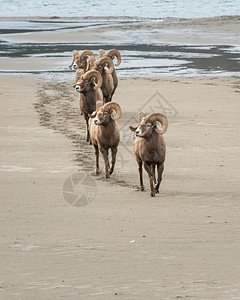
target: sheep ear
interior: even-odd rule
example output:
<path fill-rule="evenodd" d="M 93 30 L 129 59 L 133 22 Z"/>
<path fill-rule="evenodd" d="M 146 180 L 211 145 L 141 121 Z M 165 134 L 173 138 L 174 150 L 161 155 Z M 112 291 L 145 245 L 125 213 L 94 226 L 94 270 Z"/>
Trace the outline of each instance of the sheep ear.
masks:
<path fill-rule="evenodd" d="M 76 84 L 74 84 L 73 87 L 74 89 L 76 86 Z"/>
<path fill-rule="evenodd" d="M 89 118 L 95 118 L 97 114 L 97 112 L 95 110 L 92 114 L 88 114 Z"/>
<path fill-rule="evenodd" d="M 129 129 L 134 132 L 136 131 L 137 127 L 135 127 L 129 126 Z"/>

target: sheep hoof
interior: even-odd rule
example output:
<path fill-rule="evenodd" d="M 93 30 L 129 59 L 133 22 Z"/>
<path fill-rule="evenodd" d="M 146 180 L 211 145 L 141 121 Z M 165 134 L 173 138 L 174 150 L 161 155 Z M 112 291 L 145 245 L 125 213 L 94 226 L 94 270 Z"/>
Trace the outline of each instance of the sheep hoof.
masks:
<path fill-rule="evenodd" d="M 155 193 L 159 193 L 159 190 L 155 190 Z"/>
<path fill-rule="evenodd" d="M 142 187 L 144 186 L 140 187 L 140 191 L 145 191 L 144 187 Z"/>
<path fill-rule="evenodd" d="M 151 195 L 151 197 L 155 197 L 155 192 L 152 192 Z"/>

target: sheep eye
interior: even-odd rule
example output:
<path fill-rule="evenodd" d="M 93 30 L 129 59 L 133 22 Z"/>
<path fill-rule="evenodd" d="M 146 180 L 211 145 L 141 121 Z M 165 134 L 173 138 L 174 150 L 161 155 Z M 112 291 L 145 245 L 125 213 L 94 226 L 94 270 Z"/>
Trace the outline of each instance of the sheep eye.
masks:
<path fill-rule="evenodd" d="M 151 128 L 151 124 L 147 124 L 148 129 L 150 126 Z"/>

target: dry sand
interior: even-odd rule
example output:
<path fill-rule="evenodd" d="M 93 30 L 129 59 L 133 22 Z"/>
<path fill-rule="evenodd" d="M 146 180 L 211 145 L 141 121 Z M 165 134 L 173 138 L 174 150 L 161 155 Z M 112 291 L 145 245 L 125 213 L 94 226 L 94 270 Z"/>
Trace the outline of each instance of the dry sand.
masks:
<path fill-rule="evenodd" d="M 240 190 L 239 105 L 240 79 L 232 77 L 218 78 L 179 78 L 121 79 L 114 100 L 120 104 L 124 113 L 119 122 L 122 142 L 119 147 L 117 169 L 110 180 L 105 180 L 102 173 L 98 178 L 94 177 L 97 189 L 95 200 L 85 207 L 74 207 L 64 199 L 62 191 L 65 180 L 76 172 L 93 173 L 94 153 L 92 146 L 86 144 L 84 121 L 78 110 L 77 97 L 72 88 L 72 82 L 44 81 L 40 76 L 2 75 L 0 82 L 1 155 L 0 162 L 1 184 L 1 234 L 0 299 L 173 299 L 189 298 L 196 299 L 240 299 L 239 240 L 240 229 L 239 206 Z M 146 192 L 135 191 L 138 184 L 137 164 L 132 154 L 131 135 L 127 127 L 134 124 L 140 107 L 147 111 L 164 107 L 169 119 L 169 128 L 165 136 L 167 147 L 167 158 L 160 194 L 154 198 L 150 197 L 147 178 L 145 173 Z M 82 184 L 75 192 L 81 194 L 84 188 Z"/>

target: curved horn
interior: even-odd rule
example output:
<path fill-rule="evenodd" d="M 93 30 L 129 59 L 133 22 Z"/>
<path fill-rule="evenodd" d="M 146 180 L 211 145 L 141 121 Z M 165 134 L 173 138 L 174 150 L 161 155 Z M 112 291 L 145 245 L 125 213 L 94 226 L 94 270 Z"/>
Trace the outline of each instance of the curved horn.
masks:
<path fill-rule="evenodd" d="M 81 53 L 80 54 L 80 59 L 81 59 L 86 56 L 95 56 L 93 52 L 89 50 L 85 50 Z"/>
<path fill-rule="evenodd" d="M 140 123 L 143 118 L 146 117 L 146 113 L 142 112 L 139 112 L 138 123 Z"/>
<path fill-rule="evenodd" d="M 106 56 L 111 57 L 109 58 L 114 59 L 116 56 L 117 60 L 117 63 L 114 65 L 116 66 L 120 65 L 121 61 L 121 55 L 119 51 L 115 49 L 113 49 L 109 50 L 106 54 Z"/>
<path fill-rule="evenodd" d="M 109 68 L 109 72 L 112 73 L 114 69 L 113 61 L 108 57 L 103 57 L 101 58 L 95 62 L 95 65 L 97 69 L 100 65 L 107 64 L 108 64 Z"/>
<path fill-rule="evenodd" d="M 95 61 L 96 61 L 96 60 L 95 56 L 89 56 L 87 59 L 87 64 L 86 71 L 90 70 L 90 68 L 91 70 L 93 66 Z"/>
<path fill-rule="evenodd" d="M 69 68 L 72 68 L 75 58 L 78 54 L 78 51 L 77 50 L 73 50 L 72 52 L 73 56 L 73 59 L 71 65 L 69 65 Z"/>
<path fill-rule="evenodd" d="M 94 70 L 89 70 L 91 71 L 88 71 L 84 74 L 82 78 L 83 78 L 83 80 L 89 79 L 93 77 L 96 78 L 97 82 L 97 83 L 94 88 L 96 90 L 101 87 L 102 83 L 102 77 L 100 73 L 98 71 Z"/>
<path fill-rule="evenodd" d="M 157 121 L 161 123 L 162 127 L 162 129 L 160 130 L 156 129 L 157 132 L 161 134 L 164 134 L 166 131 L 168 127 L 168 121 L 167 119 L 163 114 L 159 113 L 153 113 L 149 115 L 146 118 L 146 123 L 148 122 L 152 123 Z"/>
<path fill-rule="evenodd" d="M 119 106 L 120 105 L 114 102 L 108 102 L 110 103 L 106 103 L 103 107 L 104 110 L 109 110 L 107 111 L 113 110 L 117 113 L 115 115 L 112 111 L 111 114 L 111 118 L 114 120 L 118 120 L 121 116 L 122 112 L 121 111 L 121 107 Z"/>
<path fill-rule="evenodd" d="M 105 53 L 106 52 L 102 49 L 99 49 L 99 58 L 100 58 L 104 57 Z"/>
<path fill-rule="evenodd" d="M 91 69 L 90 64 L 89 58 L 88 60 L 87 58 L 87 62 L 86 71 L 87 71 Z"/>

